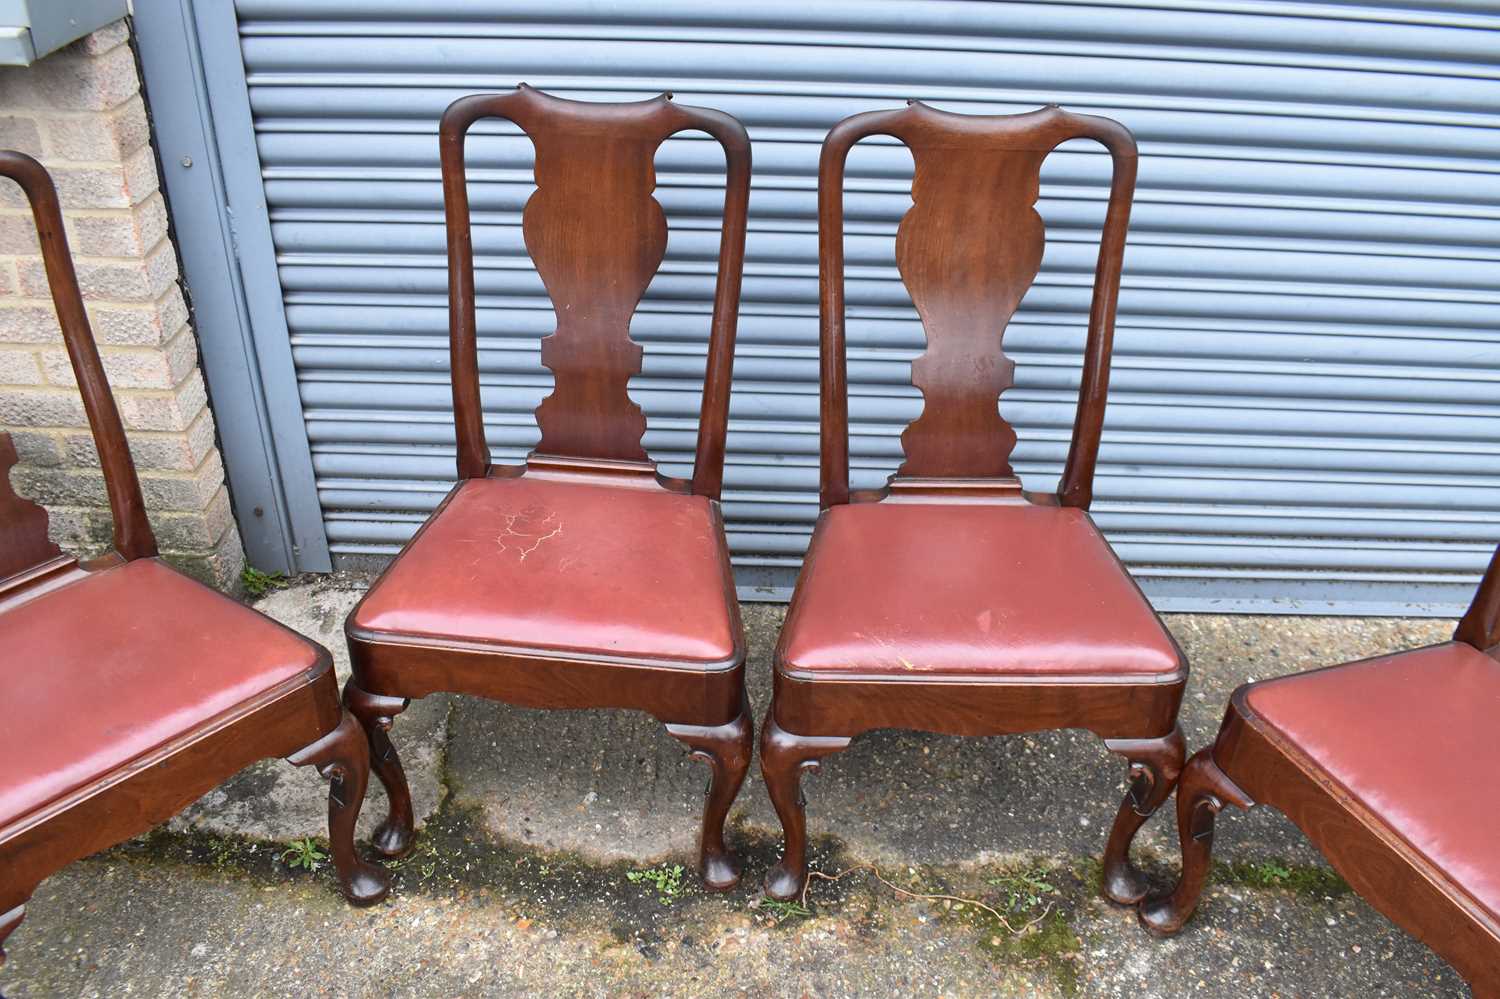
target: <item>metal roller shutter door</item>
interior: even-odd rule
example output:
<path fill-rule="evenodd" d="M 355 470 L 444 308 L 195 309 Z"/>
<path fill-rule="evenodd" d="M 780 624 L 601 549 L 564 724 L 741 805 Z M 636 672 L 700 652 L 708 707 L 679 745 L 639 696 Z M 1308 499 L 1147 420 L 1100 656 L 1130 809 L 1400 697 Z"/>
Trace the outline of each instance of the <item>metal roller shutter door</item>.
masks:
<path fill-rule="evenodd" d="M 754 139 L 755 172 L 724 504 L 742 583 L 788 584 L 817 513 L 815 173 L 820 139 L 844 115 L 919 97 L 951 110 L 998 114 L 1050 102 L 1123 120 L 1141 141 L 1141 175 L 1126 258 L 1112 386 L 1094 513 L 1159 607 L 1377 611 L 1417 601 L 1450 608 L 1465 597 L 1500 530 L 1500 253 L 1500 9 L 1453 3 L 1415 11 L 1394 6 L 1227 2 L 1176 5 L 910 2 L 470 2 L 455 0 L 238 0 L 243 57 L 304 412 L 330 544 L 341 563 L 394 553 L 452 483 L 437 116 L 455 96 L 527 83 L 579 99 L 633 99 L 663 91 L 741 117 Z M 1040 205 L 1050 236 L 1042 272 L 1006 337 L 1019 371 L 1001 409 L 1021 432 L 1015 460 L 1029 488 L 1052 488 L 1065 455 L 1108 166 L 1102 151 L 1068 144 L 1048 162 Z M 921 403 L 905 383 L 924 336 L 893 265 L 893 231 L 909 203 L 910 158 L 899 146 L 870 143 L 854 151 L 847 180 L 852 448 L 855 485 L 877 485 L 899 461 L 899 433 Z M 658 194 L 673 227 L 667 258 L 632 327 L 646 358 L 631 392 L 651 418 L 646 446 L 674 474 L 690 460 L 712 285 L 723 155 L 704 136 L 682 136 L 661 149 Z M 485 401 L 496 460 L 518 459 L 537 438 L 530 411 L 551 388 L 536 343 L 552 326 L 551 307 L 523 251 L 518 215 L 530 191 L 529 142 L 492 122 L 469 142 Z"/>

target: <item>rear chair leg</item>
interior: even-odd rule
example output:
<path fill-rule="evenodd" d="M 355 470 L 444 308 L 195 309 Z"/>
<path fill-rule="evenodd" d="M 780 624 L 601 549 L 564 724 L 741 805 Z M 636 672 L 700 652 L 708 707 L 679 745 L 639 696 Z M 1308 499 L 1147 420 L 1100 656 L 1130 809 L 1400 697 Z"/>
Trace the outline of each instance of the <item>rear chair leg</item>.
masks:
<path fill-rule="evenodd" d="M 295 766 L 313 765 L 322 776 L 331 781 L 329 797 L 329 835 L 334 864 L 341 890 L 348 901 L 357 906 L 373 905 L 383 899 L 389 891 L 389 876 L 383 869 L 362 859 L 354 848 L 354 830 L 365 794 L 369 773 L 369 749 L 359 723 L 346 710 L 338 727 L 311 745 L 287 758 Z"/>
<path fill-rule="evenodd" d="M 816 770 L 822 757 L 846 749 L 852 740 L 846 737 L 821 737 L 797 735 L 781 729 L 775 720 L 773 703 L 763 723 L 761 739 L 761 764 L 768 791 L 783 828 L 784 844 L 782 860 L 767 874 L 765 892 L 774 899 L 791 900 L 800 897 L 807 879 L 805 801 L 801 793 L 800 780 L 803 770 Z"/>
<path fill-rule="evenodd" d="M 372 836 L 372 846 L 386 859 L 400 859 L 410 852 L 414 844 L 414 819 L 409 787 L 400 758 L 389 736 L 389 731 L 395 717 L 409 706 L 409 699 L 373 694 L 360 688 L 352 678 L 344 685 L 343 698 L 345 706 L 359 721 L 368 740 L 371 768 L 385 789 L 388 802 L 388 814 Z"/>
<path fill-rule="evenodd" d="M 1131 786 L 1118 811 L 1106 845 L 1103 862 L 1103 890 L 1106 897 L 1120 905 L 1136 905 L 1147 895 L 1146 878 L 1130 862 L 1130 849 L 1135 836 L 1146 821 L 1169 796 L 1176 785 L 1185 757 L 1185 743 L 1180 728 L 1174 726 L 1172 732 L 1161 738 L 1132 740 L 1121 739 L 1105 740 L 1106 747 L 1112 752 L 1125 757 L 1130 763 Z"/>
<path fill-rule="evenodd" d="M 1245 809 L 1252 807 L 1254 802 L 1221 771 L 1214 761 L 1211 747 L 1194 754 L 1183 772 L 1177 794 L 1177 816 L 1182 855 L 1182 872 L 1179 882 L 1169 894 L 1156 895 L 1144 900 L 1137 913 L 1143 927 L 1155 936 L 1170 936 L 1179 932 L 1194 913 L 1207 878 L 1216 816 L 1227 803 Z"/>
<path fill-rule="evenodd" d="M 722 892 L 734 887 L 740 880 L 740 864 L 724 843 L 724 826 L 729 810 L 741 787 L 749 767 L 753 749 L 753 726 L 747 704 L 743 700 L 740 714 L 730 722 L 713 727 L 667 723 L 666 728 L 671 735 L 691 748 L 691 756 L 706 761 L 711 769 L 700 833 L 700 870 L 705 887 Z"/>
<path fill-rule="evenodd" d="M 0 914 L 0 966 L 4 965 L 6 958 L 4 947 L 5 940 L 21 923 L 25 914 L 25 902 L 5 912 Z"/>

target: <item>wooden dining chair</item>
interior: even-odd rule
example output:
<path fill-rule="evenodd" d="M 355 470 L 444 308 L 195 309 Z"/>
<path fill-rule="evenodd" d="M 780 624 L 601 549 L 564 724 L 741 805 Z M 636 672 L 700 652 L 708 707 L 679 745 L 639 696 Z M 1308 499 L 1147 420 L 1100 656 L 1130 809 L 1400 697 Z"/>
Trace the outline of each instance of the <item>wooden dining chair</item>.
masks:
<path fill-rule="evenodd" d="M 701 832 L 701 868 L 708 887 L 726 890 L 738 881 L 738 865 L 723 842 L 723 822 L 750 763 L 753 735 L 744 692 L 744 642 L 719 505 L 750 177 L 750 142 L 741 124 L 724 113 L 674 104 L 668 95 L 644 102 L 609 104 L 559 99 L 523 85 L 511 94 L 462 97 L 441 118 L 440 144 L 448 239 L 452 379 L 458 451 L 458 483 L 346 620 L 354 673 L 344 699 L 369 732 L 375 770 L 388 792 L 391 811 L 374 840 L 387 856 L 401 856 L 412 844 L 410 792 L 386 730 L 411 699 L 438 691 L 463 692 L 527 707 L 637 709 L 651 714 L 712 768 Z M 641 445 L 646 419 L 627 391 L 641 367 L 642 349 L 629 335 L 633 312 L 664 257 L 668 227 L 655 190 L 654 156 L 662 141 L 681 130 L 705 131 L 725 149 L 727 168 L 722 237 L 692 481 L 664 478 Z M 525 244 L 555 308 L 557 330 L 542 340 L 541 360 L 554 374 L 555 388 L 535 410 L 541 441 L 521 466 L 491 466 L 484 430 L 477 351 L 474 271 L 464 158 L 465 134 L 479 118 L 506 118 L 531 138 L 536 188 L 521 217 Z"/>
<path fill-rule="evenodd" d="M 21 921 L 26 903 L 41 880 L 74 861 L 150 829 L 252 762 L 273 756 L 313 767 L 331 781 L 328 836 L 340 888 L 351 903 L 367 906 L 387 894 L 388 875 L 356 854 L 352 835 L 368 779 L 368 748 L 356 721 L 341 708 L 330 654 L 320 646 L 159 561 L 126 437 L 94 344 L 70 256 L 56 192 L 43 166 L 22 153 L 0 151 L 0 174 L 18 182 L 31 204 L 56 313 L 101 460 L 113 521 L 113 550 L 82 564 L 48 540 L 46 511 L 12 491 L 8 474 L 18 459 L 10 435 L 0 434 L 0 905 L 0 946 Z"/>
<path fill-rule="evenodd" d="M 1106 895 L 1126 905 L 1142 898 L 1146 885 L 1127 857 L 1135 832 L 1172 790 L 1185 752 L 1175 720 L 1188 670 L 1182 654 L 1087 513 L 1104 412 L 1116 299 L 1136 170 L 1136 149 L 1129 131 L 1113 121 L 1048 108 L 1015 116 L 960 116 L 913 102 L 905 109 L 864 113 L 839 122 L 823 144 L 819 182 L 821 301 L 821 513 L 775 654 L 773 699 L 761 732 L 762 771 L 784 831 L 784 854 L 765 884 L 773 898 L 796 898 L 806 883 L 806 835 L 799 774 L 869 729 L 898 728 L 977 736 L 1074 727 L 1091 730 L 1130 762 L 1133 782 L 1114 823 L 1104 857 Z M 998 396 L 1012 384 L 1013 364 L 1001 351 L 1004 329 L 1039 269 L 1046 234 L 1035 203 L 1042 161 L 1055 146 L 1073 137 L 1094 139 L 1112 154 L 1113 177 L 1101 241 L 1072 443 L 1057 495 L 1025 492 L 1008 460 L 1017 436 L 999 414 Z M 871 135 L 889 135 L 907 145 L 915 161 L 912 201 L 896 236 L 896 261 L 926 331 L 927 351 L 912 363 L 912 381 L 924 396 L 923 410 L 901 435 L 906 460 L 880 492 L 849 491 L 842 192 L 846 159 L 854 142 Z"/>
<path fill-rule="evenodd" d="M 1177 820 L 1183 858 L 1181 877 L 1172 892 L 1149 898 L 1138 911 L 1142 925 L 1157 935 L 1177 934 L 1194 913 L 1207 876 L 1217 813 L 1225 806 L 1269 805 L 1293 820 L 1360 896 L 1443 957 L 1471 984 L 1476 999 L 1500 999 L 1500 691 L 1500 552 L 1498 548 L 1473 601 L 1450 642 L 1239 686 L 1233 694 L 1215 742 L 1189 759 L 1177 793 Z"/>

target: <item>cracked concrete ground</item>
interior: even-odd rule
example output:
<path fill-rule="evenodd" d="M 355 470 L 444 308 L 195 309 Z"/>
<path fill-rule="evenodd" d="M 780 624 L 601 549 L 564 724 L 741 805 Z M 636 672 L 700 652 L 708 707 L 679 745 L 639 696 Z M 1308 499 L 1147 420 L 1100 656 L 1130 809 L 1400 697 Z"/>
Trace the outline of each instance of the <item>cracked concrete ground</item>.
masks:
<path fill-rule="evenodd" d="M 743 886 L 722 896 L 703 893 L 690 876 L 705 771 L 649 717 L 609 712 L 538 712 L 458 697 L 433 697 L 412 706 L 394 727 L 424 830 L 419 852 L 399 866 L 391 899 L 369 911 L 342 906 L 326 877 L 291 871 L 278 856 L 289 840 L 324 834 L 325 790 L 315 776 L 273 760 L 240 774 L 153 835 L 73 866 L 39 888 L 0 975 L 3 996 L 415 996 L 982 995 L 1035 996 L 1466 996 L 1467 988 L 1443 962 L 1348 892 L 1291 824 L 1267 809 L 1220 819 L 1215 858 L 1226 862 L 1193 924 L 1175 941 L 1154 941 L 1095 893 L 1096 860 L 1124 785 L 1125 764 L 1087 733 L 1063 732 L 983 740 L 886 731 L 861 738 L 805 783 L 815 867 L 829 873 L 872 862 L 891 883 L 922 893 L 984 901 L 1005 923 L 967 901 L 911 899 L 874 880 L 867 870 L 810 885 L 806 913 L 758 905 L 758 883 L 777 853 L 775 818 L 754 767 L 732 815 L 732 843 L 746 855 Z M 1451 621 L 1182 616 L 1167 620 L 1193 664 L 1181 722 L 1194 749 L 1212 738 L 1229 692 L 1237 683 L 1444 639 Z M 256 606 L 332 648 L 346 669 L 340 622 L 358 596 L 358 578 L 339 576 L 300 581 Z M 752 699 L 759 719 L 768 698 L 769 655 L 783 609 L 747 604 Z M 1176 862 L 1175 835 L 1162 815 L 1137 840 L 1147 867 L 1164 876 Z M 374 783 L 361 828 L 367 833 L 385 805 Z M 650 867 L 655 885 L 630 872 Z"/>

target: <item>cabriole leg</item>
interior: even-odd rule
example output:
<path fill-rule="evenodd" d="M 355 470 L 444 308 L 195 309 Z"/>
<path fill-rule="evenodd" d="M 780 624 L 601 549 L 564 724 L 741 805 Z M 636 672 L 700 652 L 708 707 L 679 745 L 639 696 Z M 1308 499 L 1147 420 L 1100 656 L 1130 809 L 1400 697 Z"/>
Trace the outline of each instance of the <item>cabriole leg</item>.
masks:
<path fill-rule="evenodd" d="M 400 859 L 410 852 L 414 843 L 414 819 L 409 787 L 400 758 L 389 736 L 394 717 L 404 711 L 410 703 L 408 699 L 373 694 L 360 688 L 353 679 L 346 683 L 343 694 L 344 704 L 360 723 L 368 740 L 371 769 L 380 781 L 388 798 L 388 814 L 372 835 L 372 846 L 387 859 Z"/>
<path fill-rule="evenodd" d="M 349 902 L 358 906 L 371 905 L 383 899 L 389 890 L 389 877 L 383 869 L 362 859 L 354 848 L 354 831 L 367 786 L 369 771 L 369 752 L 367 742 L 359 724 L 349 712 L 343 712 L 339 726 L 321 739 L 288 758 L 288 762 L 298 766 L 310 765 L 331 782 L 329 797 L 329 834 L 332 856 L 341 891 Z"/>
<path fill-rule="evenodd" d="M 741 713 L 731 722 L 712 727 L 676 724 L 665 725 L 670 734 L 690 747 L 692 757 L 707 761 L 711 769 L 700 833 L 700 871 L 705 886 L 713 890 L 728 890 L 738 883 L 740 876 L 739 863 L 724 843 L 724 826 L 730 808 L 742 785 L 751 761 L 753 746 L 753 725 L 746 704 L 742 702 Z"/>
<path fill-rule="evenodd" d="M 783 828 L 784 843 L 782 860 L 766 875 L 765 890 L 773 899 L 790 900 L 800 897 L 807 878 L 805 803 L 800 786 L 802 771 L 816 769 L 822 757 L 847 748 L 851 740 L 846 737 L 821 737 L 797 735 L 781 729 L 776 723 L 773 704 L 763 724 L 761 739 L 761 765 L 768 791 Z"/>
<path fill-rule="evenodd" d="M 1195 753 L 1183 772 L 1177 794 L 1177 816 L 1182 855 L 1182 872 L 1178 883 L 1170 893 L 1151 897 L 1144 901 L 1138 911 L 1138 917 L 1143 927 L 1156 936 L 1170 936 L 1180 931 L 1195 911 L 1207 878 L 1216 815 L 1228 803 L 1248 810 L 1254 802 L 1217 767 L 1210 748 Z"/>
<path fill-rule="evenodd" d="M 1125 757 L 1130 763 L 1130 787 L 1118 811 L 1106 845 L 1103 862 L 1103 892 L 1110 900 L 1122 905 L 1136 905 L 1146 896 L 1147 880 L 1130 862 L 1130 848 L 1136 835 L 1145 822 L 1170 795 L 1182 770 L 1185 753 L 1185 743 L 1179 726 L 1167 735 L 1156 739 L 1126 740 L 1106 740 L 1105 745 L 1110 751 Z"/>

